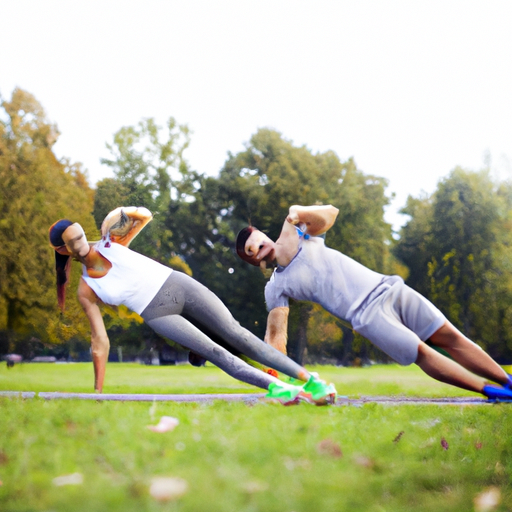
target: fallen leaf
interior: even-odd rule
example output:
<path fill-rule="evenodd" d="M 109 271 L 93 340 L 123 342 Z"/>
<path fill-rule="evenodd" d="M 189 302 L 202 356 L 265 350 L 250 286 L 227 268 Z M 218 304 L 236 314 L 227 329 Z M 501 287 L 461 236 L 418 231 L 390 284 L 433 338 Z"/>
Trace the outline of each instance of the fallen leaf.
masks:
<path fill-rule="evenodd" d="M 306 469 L 307 470 L 311 468 L 311 462 L 310 460 L 305 458 L 293 459 L 287 456 L 284 460 L 284 464 L 286 469 L 291 471 L 297 469 L 295 468 L 299 468 Z"/>
<path fill-rule="evenodd" d="M 495 465 L 494 470 L 495 474 L 500 475 L 504 474 L 505 470 L 504 466 L 503 465 L 500 461 L 497 461 Z"/>
<path fill-rule="evenodd" d="M 163 416 L 157 425 L 148 425 L 147 428 L 155 432 L 162 433 L 174 430 L 179 423 L 179 420 L 176 418 L 168 416 Z"/>
<path fill-rule="evenodd" d="M 490 487 L 475 496 L 474 500 L 475 512 L 489 512 L 495 509 L 499 504 L 501 500 L 501 495 L 500 490 L 496 487 Z"/>
<path fill-rule="evenodd" d="M 317 449 L 318 453 L 336 458 L 342 457 L 342 451 L 340 445 L 334 441 L 330 439 L 325 439 L 317 444 Z"/>
<path fill-rule="evenodd" d="M 55 486 L 74 485 L 79 485 L 83 484 L 83 475 L 80 473 L 74 473 L 69 475 L 64 475 L 57 477 L 55 477 L 52 481 Z"/>
<path fill-rule="evenodd" d="M 258 492 L 262 492 L 268 490 L 269 486 L 267 482 L 257 481 L 259 480 L 254 480 L 246 483 L 245 482 L 244 488 L 245 492 L 249 494 L 253 494 Z"/>
<path fill-rule="evenodd" d="M 156 477 L 152 478 L 149 490 L 150 495 L 158 501 L 162 501 L 162 502 L 175 500 L 183 496 L 188 490 L 188 484 L 186 480 L 178 477 Z"/>
<path fill-rule="evenodd" d="M 393 441 L 395 443 L 399 442 L 404 433 L 404 431 L 401 431 L 395 438 Z"/>
<path fill-rule="evenodd" d="M 375 461 L 372 459 L 368 457 L 360 455 L 361 456 L 356 456 L 354 459 L 355 464 L 369 469 L 373 469 L 375 466 Z"/>
<path fill-rule="evenodd" d="M 449 446 L 447 441 L 446 441 L 444 437 L 441 440 L 441 446 L 442 446 L 444 450 L 448 450 Z"/>

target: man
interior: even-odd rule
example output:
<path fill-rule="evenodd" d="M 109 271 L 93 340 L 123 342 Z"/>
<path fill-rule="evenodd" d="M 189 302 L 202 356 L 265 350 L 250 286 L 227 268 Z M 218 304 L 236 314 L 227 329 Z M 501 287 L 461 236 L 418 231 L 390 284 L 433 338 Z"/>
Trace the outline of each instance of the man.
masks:
<path fill-rule="evenodd" d="M 491 399 L 512 400 L 512 379 L 491 357 L 454 327 L 434 305 L 405 284 L 399 276 L 388 276 L 372 271 L 342 253 L 326 247 L 321 235 L 333 226 L 339 211 L 332 205 L 316 206 L 303 206 L 295 205 L 290 207 L 279 238 L 274 243 L 266 234 L 251 226 L 245 228 L 237 235 L 237 254 L 244 260 L 263 269 L 277 265 L 265 289 L 265 298 L 269 312 L 265 341 L 286 354 L 287 327 L 289 310 L 288 299 L 315 301 L 338 318 L 350 322 L 354 329 L 403 366 L 415 363 L 426 373 L 439 381 L 483 394 Z M 454 360 L 444 356 L 426 344 L 427 340 L 446 351 Z M 501 385 L 487 385 L 477 375 Z"/>

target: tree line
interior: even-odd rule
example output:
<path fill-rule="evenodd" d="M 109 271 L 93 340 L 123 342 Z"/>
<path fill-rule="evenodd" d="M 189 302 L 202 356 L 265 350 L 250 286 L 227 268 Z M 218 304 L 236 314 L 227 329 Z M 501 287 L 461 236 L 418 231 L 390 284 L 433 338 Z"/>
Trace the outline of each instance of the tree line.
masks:
<path fill-rule="evenodd" d="M 500 361 L 509 362 L 512 355 L 512 258 L 509 251 L 512 216 L 512 184 L 492 178 L 488 168 L 475 172 L 457 168 L 440 181 L 434 194 L 409 198 L 402 211 L 409 219 L 395 238 L 383 214 L 390 201 L 387 179 L 360 171 L 353 158 L 343 162 L 333 151 L 314 153 L 305 146 L 297 146 L 273 129 L 259 129 L 236 155 L 229 153 L 217 177 L 191 169 L 184 155 L 192 137 L 188 127 L 171 118 L 161 127 L 151 117 L 119 130 L 107 144 L 110 156 L 101 162 L 112 170 L 113 178 L 104 178 L 93 187 L 81 165 L 56 158 L 52 148 L 59 134 L 56 126 L 48 121 L 41 105 L 26 91 L 15 89 L 10 100 L 0 100 L 0 354 L 16 351 L 28 357 L 42 351 L 74 357 L 88 348 L 88 325 L 74 294 L 81 270 L 78 264 L 73 265 L 71 286 L 64 315 L 57 310 L 53 256 L 47 237 L 50 224 L 63 217 L 82 223 L 90 240 L 96 239 L 104 215 L 119 205 L 145 206 L 154 213 L 154 219 L 132 243 L 132 249 L 194 277 L 218 294 L 239 322 L 263 338 L 266 321 L 263 274 L 239 260 L 233 248 L 237 231 L 249 223 L 277 237 L 290 204 L 333 204 L 340 210 L 337 222 L 327 234 L 326 243 L 378 272 L 402 275 L 408 284 L 433 301 L 453 323 Z M 387 360 L 369 343 L 315 304 L 298 302 L 291 305 L 288 353 L 297 361 L 335 362 L 341 364 Z M 126 353 L 170 352 L 167 344 L 146 327 L 138 316 L 122 308 L 117 312 L 103 308 L 113 350 L 121 345 Z"/>

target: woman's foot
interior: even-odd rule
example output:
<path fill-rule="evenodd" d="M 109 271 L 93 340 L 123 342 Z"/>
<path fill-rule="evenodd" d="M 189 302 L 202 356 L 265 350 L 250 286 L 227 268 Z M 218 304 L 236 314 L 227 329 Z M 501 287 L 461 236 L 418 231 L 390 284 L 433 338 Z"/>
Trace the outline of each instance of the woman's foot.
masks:
<path fill-rule="evenodd" d="M 303 400 L 316 405 L 324 405 L 333 404 L 336 402 L 337 392 L 333 384 L 331 382 L 328 386 L 326 382 L 318 378 L 318 375 L 312 374 L 309 380 L 302 388 L 300 395 Z"/>
<path fill-rule="evenodd" d="M 291 405 L 298 404 L 300 401 L 299 395 L 302 390 L 302 386 L 296 386 L 289 384 L 281 382 L 272 382 L 269 386 L 267 395 L 264 397 L 274 401 L 277 401 L 284 405 Z"/>
<path fill-rule="evenodd" d="M 334 404 L 336 401 L 337 393 L 333 384 L 328 385 L 316 375 L 312 375 L 306 384 L 301 386 L 297 386 L 281 382 L 274 382 L 269 385 L 269 391 L 266 396 L 266 398 L 277 401 L 285 405 L 291 405 L 299 403 L 301 401 L 316 405 L 323 405 Z"/>

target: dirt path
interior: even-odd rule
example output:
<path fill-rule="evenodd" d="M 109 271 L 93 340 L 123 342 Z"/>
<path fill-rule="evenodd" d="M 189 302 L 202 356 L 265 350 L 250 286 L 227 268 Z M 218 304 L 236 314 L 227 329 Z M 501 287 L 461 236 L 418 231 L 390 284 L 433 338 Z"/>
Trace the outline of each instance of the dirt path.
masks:
<path fill-rule="evenodd" d="M 250 394 L 113 394 L 41 392 L 0 391 L 0 396 L 18 397 L 26 399 L 38 397 L 48 400 L 59 399 L 74 399 L 104 401 L 140 401 L 151 402 L 155 401 L 190 402 L 208 403 L 217 400 L 222 400 L 231 402 L 238 401 L 254 403 L 264 399 L 264 393 Z M 434 405 L 492 405 L 493 403 L 484 398 L 476 397 L 454 397 L 440 398 L 369 396 L 365 396 L 358 398 L 349 398 L 340 396 L 337 401 L 336 406 L 359 406 L 369 403 L 377 403 L 385 405 L 429 404 Z"/>

